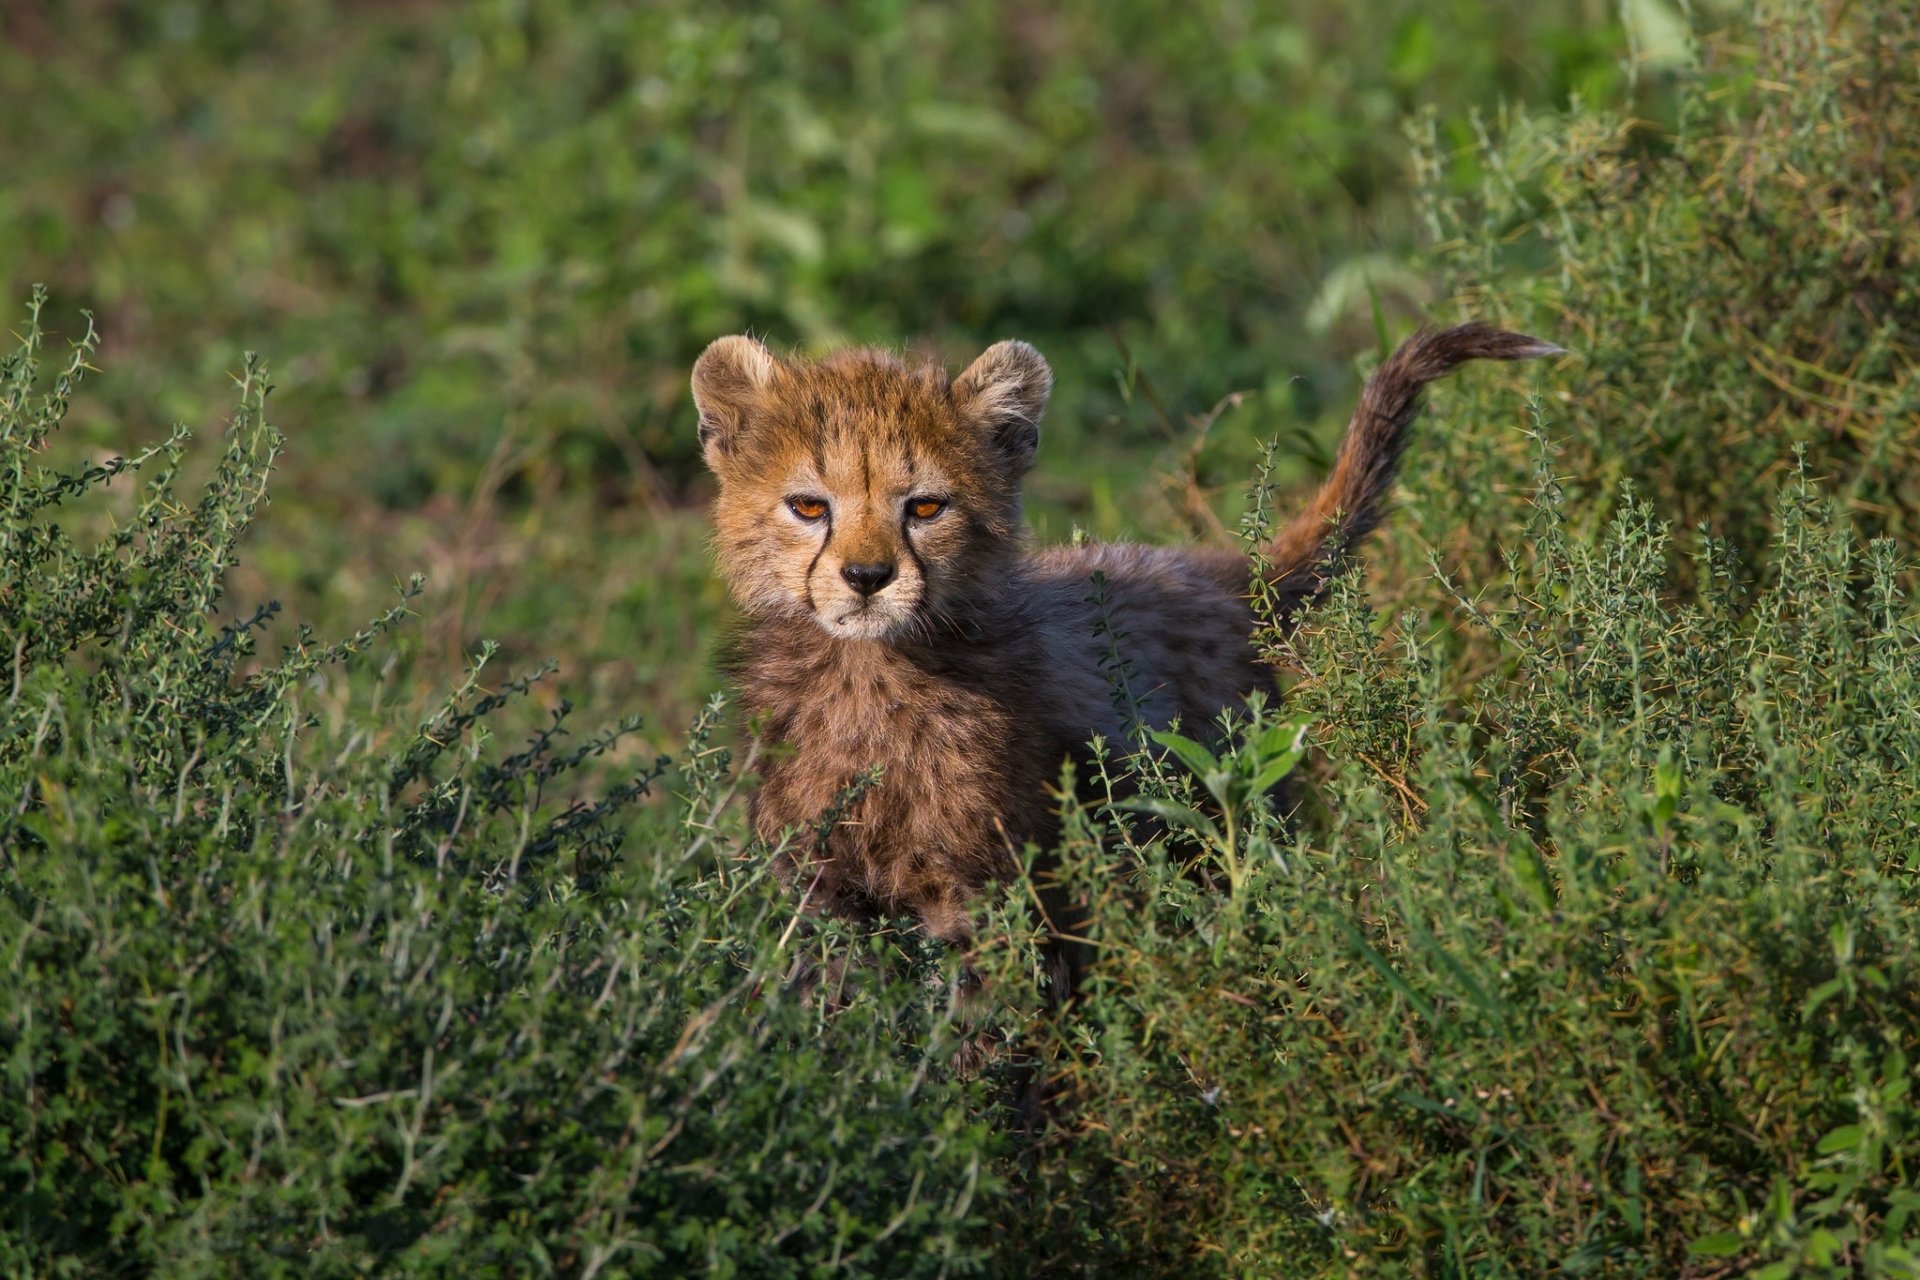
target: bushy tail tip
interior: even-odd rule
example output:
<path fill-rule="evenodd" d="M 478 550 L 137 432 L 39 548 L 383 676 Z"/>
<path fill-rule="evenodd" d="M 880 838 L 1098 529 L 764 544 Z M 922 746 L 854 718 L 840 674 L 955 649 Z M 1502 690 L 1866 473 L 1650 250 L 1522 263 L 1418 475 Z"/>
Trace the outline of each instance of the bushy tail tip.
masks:
<path fill-rule="evenodd" d="M 1474 321 L 1447 329 L 1424 329 L 1406 340 L 1382 363 L 1365 385 L 1328 479 L 1307 507 L 1274 537 L 1268 549 L 1268 582 L 1296 608 L 1322 593 L 1342 563 L 1346 552 L 1377 525 L 1425 387 L 1467 362 L 1480 359 L 1513 361 L 1565 354 L 1562 346 Z"/>
<path fill-rule="evenodd" d="M 1547 357 L 1566 354 L 1566 348 L 1529 335 L 1501 330 L 1482 322 L 1471 322 L 1446 329 L 1423 330 L 1407 340 L 1390 359 L 1410 381 L 1427 382 L 1471 360 L 1482 359 L 1512 361 Z"/>

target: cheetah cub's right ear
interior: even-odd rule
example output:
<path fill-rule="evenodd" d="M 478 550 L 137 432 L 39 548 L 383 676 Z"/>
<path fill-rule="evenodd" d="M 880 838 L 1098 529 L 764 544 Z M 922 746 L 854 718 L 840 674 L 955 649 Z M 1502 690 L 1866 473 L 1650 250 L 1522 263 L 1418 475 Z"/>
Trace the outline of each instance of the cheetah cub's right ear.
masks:
<path fill-rule="evenodd" d="M 984 426 L 997 452 L 1005 459 L 1014 475 L 1019 476 L 1032 466 L 1039 442 L 1039 423 L 1047 403 L 1053 380 L 1051 369 L 1037 350 L 1023 341 L 1005 340 L 991 346 L 951 384 L 955 405 Z"/>
<path fill-rule="evenodd" d="M 783 372 L 779 360 L 759 341 L 741 334 L 717 339 L 709 345 L 693 367 L 692 389 L 699 416 L 699 437 L 708 467 L 719 472 L 736 446 L 752 406 Z"/>

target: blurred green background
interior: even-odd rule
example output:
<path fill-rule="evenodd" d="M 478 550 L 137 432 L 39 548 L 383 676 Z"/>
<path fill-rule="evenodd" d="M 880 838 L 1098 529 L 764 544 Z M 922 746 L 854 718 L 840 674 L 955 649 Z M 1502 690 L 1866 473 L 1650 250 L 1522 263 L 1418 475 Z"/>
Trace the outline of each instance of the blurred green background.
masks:
<path fill-rule="evenodd" d="M 855 340 L 903 346 L 959 364 L 990 340 L 1017 334 L 1041 345 L 1059 374 L 1031 504 L 1038 536 L 1191 536 L 1240 503 L 1261 439 L 1285 441 L 1284 485 L 1309 484 L 1324 464 L 1363 355 L 1425 313 L 1451 314 L 1425 272 L 1410 132 L 1433 131 L 1458 190 L 1481 184 L 1479 132 L 1510 106 L 1613 109 L 1659 124 L 1671 110 L 1669 74 L 1692 56 L 1684 19 L 1663 0 L 1298 0 L 843 3 L 315 3 L 2 0 L 0 282 L 14 299 L 47 282 L 53 327 L 75 333 L 92 308 L 106 341 L 67 443 L 111 455 L 159 438 L 173 420 L 217 432 L 244 349 L 266 353 L 276 381 L 274 417 L 291 439 L 273 504 L 234 583 L 236 608 L 278 597 L 293 617 L 335 632 L 377 611 L 411 571 L 429 578 L 407 664 L 436 688 L 488 636 L 517 667 L 555 656 L 564 689 L 609 715 L 639 709 L 670 739 L 717 681 L 710 659 L 727 607 L 709 572 L 686 371 L 707 340 L 742 328 L 808 352 Z"/>
<path fill-rule="evenodd" d="M 0 1269 L 332 1272 L 679 1271 L 1124 1275 L 1920 1275 L 1912 1048 L 1920 1039 L 1920 734 L 1912 549 L 1920 540 L 1920 16 L 1911 0 L 1253 3 L 875 4 L 125 4 L 0 0 L 0 284 L 52 286 L 43 391 L 94 310 L 105 344 L 41 471 L 21 444 L 62 417 L 16 358 L 0 420 L 0 653 L 13 655 L 0 739 L 7 957 L 0 1004 Z M 1271 439 L 1281 504 L 1319 479 L 1365 363 L 1419 320 L 1472 314 L 1529 328 L 1571 348 L 1567 359 L 1451 378 L 1418 428 L 1392 522 L 1276 663 L 1313 736 L 1296 825 L 1141 832 L 1116 806 L 1066 803 L 1059 861 L 1101 957 L 1064 1018 L 1040 1009 L 1030 882 L 987 905 L 977 953 L 991 1020 L 1062 1085 L 1057 1126 L 1016 1137 L 988 1087 L 941 1078 L 974 1014 L 946 999 L 915 932 L 809 926 L 747 840 L 720 706 L 689 736 L 729 614 L 711 570 L 686 371 L 713 336 L 748 328 L 789 349 L 882 341 L 958 363 L 1009 334 L 1038 342 L 1060 372 L 1030 504 L 1039 537 L 1228 538 Z M 271 357 L 289 452 L 217 605 L 225 535 L 250 513 L 265 437 L 230 385 L 251 348 Z M 280 598 L 276 638 L 347 636 L 417 570 L 430 581 L 411 628 L 287 658 L 222 625 Z M 83 465 L 163 440 L 176 419 L 201 432 L 188 464 L 227 478 L 206 503 Z M 864 971 L 831 1019 L 787 974 L 796 948 Z M 1126 788 L 1188 813 L 1207 779 L 1107 756 Z M 105 519 L 127 534 L 91 555 L 44 533 Z M 561 674 L 516 700 L 510 676 L 553 658 Z M 448 700 L 484 637 L 505 653 Z M 1230 769 L 1252 777 L 1272 749 L 1242 741 Z M 646 731 L 596 756 L 630 713 Z"/>

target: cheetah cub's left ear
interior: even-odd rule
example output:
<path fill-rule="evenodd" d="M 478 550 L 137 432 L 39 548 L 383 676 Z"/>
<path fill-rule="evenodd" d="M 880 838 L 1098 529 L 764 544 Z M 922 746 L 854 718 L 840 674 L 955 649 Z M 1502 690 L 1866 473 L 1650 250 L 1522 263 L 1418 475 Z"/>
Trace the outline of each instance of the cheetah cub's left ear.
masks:
<path fill-rule="evenodd" d="M 997 451 L 1006 459 L 1015 475 L 1023 474 L 1033 463 L 1039 440 L 1039 423 L 1047 403 L 1053 379 L 1049 365 L 1035 348 L 1024 342 L 1007 339 L 991 346 L 951 384 L 955 405 L 985 426 Z"/>
<path fill-rule="evenodd" d="M 783 370 L 778 360 L 761 342 L 741 334 L 717 339 L 708 346 L 694 366 L 691 383 L 699 418 L 698 430 L 704 457 L 709 467 L 719 471 L 737 443 L 749 413 L 763 392 L 772 386 Z"/>

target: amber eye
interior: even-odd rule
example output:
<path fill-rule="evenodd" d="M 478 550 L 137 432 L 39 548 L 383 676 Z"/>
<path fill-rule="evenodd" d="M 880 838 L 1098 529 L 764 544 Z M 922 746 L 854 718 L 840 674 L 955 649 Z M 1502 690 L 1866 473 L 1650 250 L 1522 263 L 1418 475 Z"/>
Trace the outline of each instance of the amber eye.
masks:
<path fill-rule="evenodd" d="M 947 505 L 946 500 L 934 498 L 916 498 L 909 500 L 907 505 L 910 516 L 920 520 L 930 520 L 944 510 Z"/>
<path fill-rule="evenodd" d="M 823 500 L 811 497 L 792 497 L 787 500 L 790 510 L 797 516 L 806 521 L 816 521 L 824 517 L 828 511 L 828 504 Z"/>

